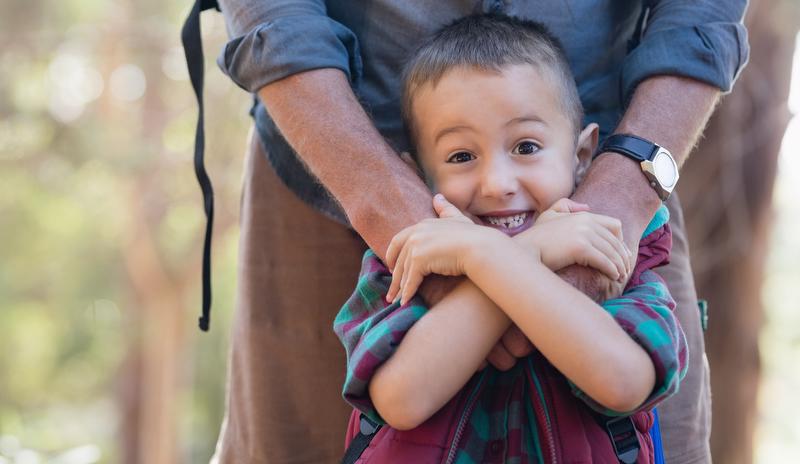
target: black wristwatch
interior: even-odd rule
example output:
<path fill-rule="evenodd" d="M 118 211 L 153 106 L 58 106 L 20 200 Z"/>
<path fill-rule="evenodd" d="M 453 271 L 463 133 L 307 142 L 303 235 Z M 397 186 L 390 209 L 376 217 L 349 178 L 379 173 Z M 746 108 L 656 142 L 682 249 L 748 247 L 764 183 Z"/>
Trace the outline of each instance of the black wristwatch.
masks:
<path fill-rule="evenodd" d="M 672 192 L 679 178 L 678 166 L 671 154 L 668 150 L 648 140 L 629 134 L 614 134 L 605 139 L 597 153 L 596 156 L 606 152 L 612 152 L 621 154 L 639 162 L 642 170 L 651 185 L 656 191 L 662 200 L 666 200 Z"/>

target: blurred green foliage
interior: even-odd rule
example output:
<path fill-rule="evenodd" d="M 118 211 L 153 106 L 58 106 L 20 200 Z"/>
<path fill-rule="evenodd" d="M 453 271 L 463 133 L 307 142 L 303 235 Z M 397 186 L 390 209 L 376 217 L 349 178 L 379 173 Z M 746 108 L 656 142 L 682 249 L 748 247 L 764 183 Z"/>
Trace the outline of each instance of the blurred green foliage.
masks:
<path fill-rule="evenodd" d="M 228 329 L 234 298 L 238 203 L 242 154 L 245 148 L 250 97 L 232 84 L 215 66 L 214 59 L 225 39 L 224 21 L 218 13 L 205 13 L 203 21 L 206 61 L 206 95 L 208 111 L 207 165 L 216 191 L 217 213 L 213 254 L 214 302 L 212 332 L 202 335 L 195 329 L 200 295 L 200 248 L 205 219 L 192 165 L 196 102 L 187 78 L 179 36 L 180 27 L 191 2 L 64 0 L 8 0 L 0 17 L 0 294 L 0 462 L 120 463 L 120 370 L 139 329 L 136 323 L 143 301 L 131 279 L 133 267 L 138 265 L 131 243 L 144 230 L 153 237 L 161 268 L 172 284 L 182 282 L 180 315 L 185 319 L 187 347 L 181 354 L 181 391 L 178 399 L 181 461 L 206 462 L 213 450 L 223 411 Z"/>
<path fill-rule="evenodd" d="M 177 422 L 181 462 L 205 462 L 211 456 L 223 414 L 225 369 L 235 282 L 238 205 L 242 155 L 245 146 L 250 98 L 220 73 L 213 61 L 225 40 L 224 22 L 218 13 L 204 13 L 203 24 L 206 55 L 207 165 L 215 187 L 217 211 L 213 259 L 214 307 L 211 333 L 201 334 L 195 329 L 200 295 L 200 257 L 204 218 L 191 163 L 197 107 L 187 78 L 178 30 L 191 2 L 67 0 L 5 0 L 0 23 L 0 264 L 0 462 L 111 463 L 121 462 L 121 369 L 139 334 L 136 322 L 144 302 L 131 279 L 137 256 L 131 245 L 142 229 L 152 235 L 163 272 L 172 283 L 189 282 L 179 288 L 182 305 L 176 309 L 185 320 L 187 348 L 182 352 Z M 766 282 L 768 307 L 776 308 L 765 328 L 767 383 L 763 393 L 789 399 L 800 383 L 794 368 L 800 343 L 796 328 L 797 310 L 791 291 L 797 284 L 797 197 L 786 182 L 777 190 L 782 211 L 792 210 L 775 230 L 776 243 Z M 767 401 L 761 439 L 778 448 L 800 437 L 800 425 L 784 402 Z M 761 453 L 764 462 L 782 453 L 768 448 Z"/>

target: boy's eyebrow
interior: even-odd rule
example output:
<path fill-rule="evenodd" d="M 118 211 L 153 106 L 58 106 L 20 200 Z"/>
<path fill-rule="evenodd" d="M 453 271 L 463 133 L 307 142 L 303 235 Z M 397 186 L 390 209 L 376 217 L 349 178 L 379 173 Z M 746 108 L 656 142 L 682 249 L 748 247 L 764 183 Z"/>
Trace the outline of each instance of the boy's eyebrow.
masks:
<path fill-rule="evenodd" d="M 533 122 L 545 125 L 547 125 L 547 123 L 539 117 L 535 115 L 527 115 L 519 117 L 509 120 L 505 125 L 506 127 L 515 124 L 525 122 Z"/>
<path fill-rule="evenodd" d="M 472 127 L 465 125 L 455 125 L 457 126 L 448 127 L 437 132 L 434 139 L 434 144 L 438 143 L 440 139 L 449 134 L 464 131 L 475 131 Z M 511 119 L 503 125 L 506 127 L 515 124 L 526 122 L 532 122 L 545 125 L 546 127 L 547 123 L 543 119 L 534 114 L 530 114 Z"/>
<path fill-rule="evenodd" d="M 463 125 L 457 125 L 440 130 L 435 136 L 434 140 L 434 144 L 438 143 L 441 138 L 451 133 L 460 132 L 465 130 L 470 131 L 474 131 L 474 129 L 469 126 Z"/>

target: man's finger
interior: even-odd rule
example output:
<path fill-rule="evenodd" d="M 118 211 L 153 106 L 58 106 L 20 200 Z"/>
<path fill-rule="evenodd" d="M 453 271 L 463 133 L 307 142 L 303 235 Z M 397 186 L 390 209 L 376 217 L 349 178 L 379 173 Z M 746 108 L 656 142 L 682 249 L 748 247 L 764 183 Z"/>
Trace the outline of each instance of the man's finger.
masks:
<path fill-rule="evenodd" d="M 511 355 L 517 358 L 521 358 L 530 354 L 533 350 L 533 345 L 519 328 L 515 325 L 514 325 L 508 329 L 501 339 L 502 344 Z"/>
<path fill-rule="evenodd" d="M 496 368 L 501 371 L 506 371 L 512 368 L 516 362 L 516 358 L 508 352 L 500 342 L 498 342 L 489 353 L 486 360 Z"/>

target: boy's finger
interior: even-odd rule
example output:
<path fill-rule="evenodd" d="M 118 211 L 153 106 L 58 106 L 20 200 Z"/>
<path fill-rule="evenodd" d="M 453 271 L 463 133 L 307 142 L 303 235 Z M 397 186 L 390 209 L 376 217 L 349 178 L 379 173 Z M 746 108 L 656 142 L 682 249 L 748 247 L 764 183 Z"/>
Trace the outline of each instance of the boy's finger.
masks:
<path fill-rule="evenodd" d="M 407 249 L 409 247 L 403 247 L 401 250 L 394 267 L 389 291 L 387 294 L 387 302 L 391 303 L 395 301 L 402 283 L 403 274 L 405 269 L 405 264 Z"/>
<path fill-rule="evenodd" d="M 471 222 L 458 208 L 451 203 L 441 194 L 437 193 L 433 198 L 433 207 L 439 218 L 463 218 Z"/>
<path fill-rule="evenodd" d="M 592 218 L 598 221 L 604 227 L 610 231 L 620 240 L 624 240 L 623 235 L 622 229 L 622 225 L 620 220 L 616 218 L 604 215 L 596 214 L 592 214 Z"/>
<path fill-rule="evenodd" d="M 409 276 L 409 272 L 413 264 L 413 260 L 407 256 L 403 264 L 403 274 L 402 278 L 400 282 L 400 292 L 402 292 L 398 296 L 402 298 L 404 289 L 405 289 Z"/>
<path fill-rule="evenodd" d="M 411 227 L 407 227 L 395 235 L 392 239 L 386 253 L 386 264 L 390 271 L 393 271 L 400 252 L 404 247 L 405 242 L 408 236 L 411 232 Z"/>
<path fill-rule="evenodd" d="M 409 271 L 409 276 L 403 289 L 401 301 L 402 305 L 406 304 L 416 293 L 423 279 L 423 276 L 416 265 L 412 265 Z"/>
<path fill-rule="evenodd" d="M 617 266 L 603 253 L 596 248 L 591 247 L 585 256 L 586 262 L 580 264 L 582 264 L 596 269 L 612 280 L 617 281 L 620 277 L 620 276 Z"/>
<path fill-rule="evenodd" d="M 614 237 L 612 236 L 609 238 L 597 237 L 597 246 L 615 266 L 617 272 L 617 276 L 616 280 L 621 282 L 627 275 L 626 255 L 624 251 L 622 253 L 619 251 L 622 247 L 620 242 Z M 606 233 L 611 234 L 606 231 Z"/>
<path fill-rule="evenodd" d="M 633 269 L 635 266 L 638 259 L 638 253 L 634 253 L 623 241 L 623 247 L 624 245 L 626 251 L 628 254 L 628 261 L 627 259 L 628 267 L 628 274 L 632 273 Z"/>
<path fill-rule="evenodd" d="M 562 213 L 573 213 L 578 212 L 589 211 L 590 209 L 589 205 L 582 203 L 577 202 L 568 198 L 562 198 L 555 202 L 549 209 Z"/>
<path fill-rule="evenodd" d="M 399 275 L 393 274 L 392 277 L 389 289 L 388 290 L 385 299 L 387 303 L 392 303 L 394 300 L 399 287 L 400 277 Z"/>
<path fill-rule="evenodd" d="M 629 258 L 627 248 L 622 242 L 607 229 L 601 227 L 597 229 L 597 236 L 598 240 L 602 240 L 612 249 L 606 252 L 610 258 L 615 259 L 615 262 L 619 261 L 619 270 L 622 275 L 627 275 L 629 268 Z"/>

